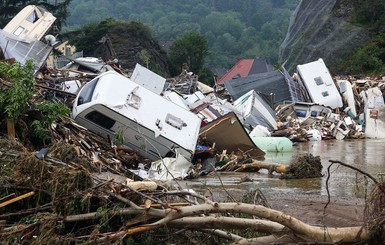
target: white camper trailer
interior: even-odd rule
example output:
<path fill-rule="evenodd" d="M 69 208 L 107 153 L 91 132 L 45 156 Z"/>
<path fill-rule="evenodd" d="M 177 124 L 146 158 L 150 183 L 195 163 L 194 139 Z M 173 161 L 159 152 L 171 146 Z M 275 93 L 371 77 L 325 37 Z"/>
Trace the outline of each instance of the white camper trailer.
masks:
<path fill-rule="evenodd" d="M 274 110 L 264 101 L 262 97 L 257 94 L 254 90 L 250 90 L 249 92 L 245 94 L 240 97 L 234 102 L 234 106 L 242 113 L 242 117 L 240 119 L 244 125 L 248 125 L 253 128 L 258 125 L 261 125 L 265 127 L 270 131 L 277 130 L 277 125 L 276 116 Z"/>
<path fill-rule="evenodd" d="M 323 60 L 319 59 L 316 61 L 305 64 L 297 66 L 298 78 L 300 83 L 304 85 L 310 97 L 311 101 L 317 104 L 331 107 L 333 109 L 338 108 L 343 106 L 342 100 L 338 90 L 334 83 L 333 79 L 330 74 Z"/>
<path fill-rule="evenodd" d="M 56 19 L 51 13 L 47 11 L 40 7 L 33 5 L 28 5 L 21 10 L 4 28 L 3 30 L 8 33 L 12 34 L 19 38 L 28 42 L 33 41 L 40 40 L 48 31 L 51 27 Z"/>
<path fill-rule="evenodd" d="M 185 157 L 190 159 L 194 152 L 199 132 L 201 120 L 193 113 L 158 95 L 118 73 L 114 71 L 109 71 L 100 75 L 86 84 L 79 92 L 77 96 L 73 107 L 72 116 L 79 124 L 100 135 L 115 141 L 123 138 L 123 144 L 137 151 L 143 156 L 152 160 L 156 160 L 162 157 L 168 156 L 176 151 Z"/>
<path fill-rule="evenodd" d="M 365 103 L 365 136 L 369 138 L 373 138 L 384 139 L 385 137 L 385 104 L 382 92 L 377 86 L 373 88 L 369 88 L 364 94 L 365 98 L 364 97 Z"/>
<path fill-rule="evenodd" d="M 21 10 L 3 29 L 0 29 L 0 49 L 6 59 L 14 58 L 17 61 L 24 65 L 27 60 L 33 60 L 35 71 L 39 70 L 41 66 L 45 63 L 52 49 L 52 45 L 56 43 L 55 37 L 51 35 L 46 35 L 56 19 L 51 13 L 41 8 L 34 5 L 28 5 Z M 45 39 L 45 42 L 40 41 L 44 35 Z"/>

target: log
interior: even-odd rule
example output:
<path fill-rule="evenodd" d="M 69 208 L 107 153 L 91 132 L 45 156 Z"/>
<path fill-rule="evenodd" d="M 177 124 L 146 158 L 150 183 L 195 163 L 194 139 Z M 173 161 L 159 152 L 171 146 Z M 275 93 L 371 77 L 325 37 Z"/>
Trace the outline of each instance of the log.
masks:
<path fill-rule="evenodd" d="M 16 138 L 15 123 L 14 119 L 9 119 L 8 117 L 7 122 L 7 131 L 8 135 L 11 139 L 15 139 Z"/>
<path fill-rule="evenodd" d="M 368 241 L 369 237 L 369 233 L 366 227 L 345 227 L 341 228 L 327 227 L 320 227 L 308 225 L 297 219 L 280 211 L 274 210 L 260 205 L 256 205 L 241 203 L 215 203 L 214 205 L 208 204 L 202 204 L 185 207 L 175 210 L 168 209 L 164 210 L 164 218 L 152 224 L 155 226 L 168 224 L 170 222 L 185 217 L 214 213 L 240 213 L 258 216 L 260 218 L 276 222 L 287 227 L 293 231 L 295 235 L 305 241 L 314 242 L 345 243 L 350 243 Z M 195 217 L 195 219 L 200 219 L 200 217 Z"/>
<path fill-rule="evenodd" d="M 211 204 L 206 203 L 179 208 L 155 209 L 151 208 L 147 210 L 141 209 L 126 209 L 114 212 L 110 215 L 139 214 L 161 219 L 153 223 L 138 227 L 134 227 L 125 231 L 119 231 L 109 236 L 98 239 L 98 243 L 108 240 L 116 240 L 128 235 L 156 229 L 162 226 L 172 226 L 180 228 L 191 228 L 199 230 L 203 230 L 219 228 L 242 229 L 246 227 L 254 228 L 257 231 L 271 233 L 270 236 L 259 238 L 252 238 L 241 240 L 238 237 L 236 241 L 240 244 L 261 244 L 261 241 L 269 241 L 269 244 L 280 241 L 305 242 L 340 244 L 363 242 L 369 240 L 369 233 L 366 227 L 345 227 L 341 228 L 327 227 L 320 227 L 309 225 L 285 213 L 262 206 L 242 203 L 215 203 Z M 86 215 L 78 215 L 66 217 L 65 222 L 72 222 L 102 216 L 99 212 Z M 218 214 L 231 214 L 238 213 L 254 215 L 260 218 L 256 220 L 230 217 L 223 217 Z M 213 217 L 209 214 L 217 214 Z"/>
<path fill-rule="evenodd" d="M 274 172 L 281 173 L 285 173 L 287 170 L 288 166 L 287 166 L 283 164 L 278 164 L 264 163 L 253 160 L 253 162 L 249 164 L 243 164 L 238 167 L 235 171 L 235 172 L 250 171 L 258 171 L 261 169 L 266 169 L 270 172 L 268 173 L 271 174 Z"/>
<path fill-rule="evenodd" d="M 138 191 L 155 191 L 157 188 L 157 183 L 152 181 L 135 181 L 133 182 L 126 182 L 125 185 L 131 189 Z"/>

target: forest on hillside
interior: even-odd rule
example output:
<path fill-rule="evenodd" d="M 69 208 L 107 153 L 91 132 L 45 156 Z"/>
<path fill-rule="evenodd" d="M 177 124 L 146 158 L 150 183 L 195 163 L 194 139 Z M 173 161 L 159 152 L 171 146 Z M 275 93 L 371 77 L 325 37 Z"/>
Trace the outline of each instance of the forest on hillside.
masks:
<path fill-rule="evenodd" d="M 196 31 L 206 36 L 208 40 L 209 52 L 205 65 L 211 69 L 220 68 L 229 69 L 238 58 L 267 57 L 274 65 L 277 61 L 279 47 L 286 34 L 290 18 L 299 1 L 300 0 L 246 0 L 242 1 L 232 0 L 221 1 L 215 0 L 161 0 L 157 1 L 145 0 L 79 0 L 71 2 L 69 10 L 70 14 L 62 31 L 73 31 L 87 24 L 96 24 L 107 18 L 128 21 L 132 20 L 143 23 L 149 26 L 155 36 L 160 42 L 165 44 L 170 43 L 185 33 Z"/>

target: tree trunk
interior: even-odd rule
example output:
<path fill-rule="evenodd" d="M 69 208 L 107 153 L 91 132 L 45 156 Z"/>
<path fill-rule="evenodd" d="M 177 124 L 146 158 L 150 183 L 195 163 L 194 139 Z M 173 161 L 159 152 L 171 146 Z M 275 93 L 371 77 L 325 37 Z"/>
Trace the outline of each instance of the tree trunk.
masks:
<path fill-rule="evenodd" d="M 7 128 L 8 136 L 12 139 L 16 138 L 15 127 L 15 123 L 14 119 L 12 119 L 8 118 L 7 121 Z"/>

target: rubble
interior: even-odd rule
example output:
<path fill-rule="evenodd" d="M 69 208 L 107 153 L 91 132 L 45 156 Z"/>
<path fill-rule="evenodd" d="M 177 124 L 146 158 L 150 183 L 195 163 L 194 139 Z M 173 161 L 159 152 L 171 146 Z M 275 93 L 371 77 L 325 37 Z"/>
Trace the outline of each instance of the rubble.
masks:
<path fill-rule="evenodd" d="M 13 223 L 0 236 L 7 237 L 12 233 L 22 234 L 22 239 L 29 239 L 27 234 L 39 234 L 34 228 L 46 229 L 44 221 L 65 222 L 63 232 L 73 242 L 108 239 L 108 232 L 100 238 L 92 236 L 101 228 L 95 225 L 89 228 L 84 224 L 77 224 L 82 230 L 66 233 L 77 226 L 66 226 L 75 221 L 82 221 L 82 217 L 77 217 L 72 220 L 67 216 L 98 212 L 100 206 L 110 210 L 120 205 L 143 206 L 147 208 L 157 205 L 170 207 L 180 204 L 180 195 L 175 195 L 177 202 L 164 204 L 161 199 L 168 195 L 164 182 L 192 178 L 218 171 L 251 171 L 268 170 L 268 174 L 278 173 L 284 178 L 320 177 L 321 166 L 318 157 L 309 156 L 301 158 L 290 166 L 262 162 L 266 152 L 290 152 L 294 142 L 338 139 L 385 138 L 385 106 L 383 94 L 385 79 L 370 78 L 359 80 L 353 77 L 331 77 L 322 59 L 298 67 L 298 73 L 289 78 L 286 70 L 272 72 L 278 83 L 285 82 L 287 86 L 280 87 L 281 100 L 266 100 L 266 96 L 253 89 L 263 88 L 265 94 L 269 88 L 266 84 L 271 74 L 257 76 L 257 81 L 252 79 L 253 88 L 240 95 L 237 89 L 237 80 L 224 83 L 233 90 L 231 97 L 226 88 L 218 84 L 213 88 L 199 82 L 197 75 L 184 69 L 179 76 L 166 79 L 138 64 L 129 77 L 116 62 L 111 63 L 92 57 L 68 58 L 68 64 L 61 68 L 42 66 L 53 48 L 42 41 L 49 28 L 43 28 L 36 37 L 23 37 L 5 27 L 0 33 L 0 48 L 5 59 L 0 62 L 22 62 L 33 57 L 35 61 L 35 75 L 37 83 L 35 97 L 55 103 L 62 103 L 73 109 L 71 115 L 51 124 L 50 132 L 52 139 L 50 145 L 32 154 L 23 146 L 13 140 L 0 139 L 0 154 L 3 190 L 10 194 L 0 199 L 0 208 L 5 207 L 0 219 Z M 38 224 L 26 226 L 22 219 L 38 211 L 50 213 Z M 141 221 L 136 218 L 125 225 L 136 229 Z M 21 45 L 26 45 L 30 52 L 20 55 Z M 7 46 L 9 41 L 14 43 L 12 50 Z M 50 238 L 53 243 L 59 236 Z M 282 100 L 290 97 L 288 104 Z M 1 79 L 1 86 L 8 82 Z M 39 52 L 33 49 L 41 46 Z M 42 9 L 33 7 L 37 12 Z M 117 200 L 121 203 L 113 204 Z"/>

